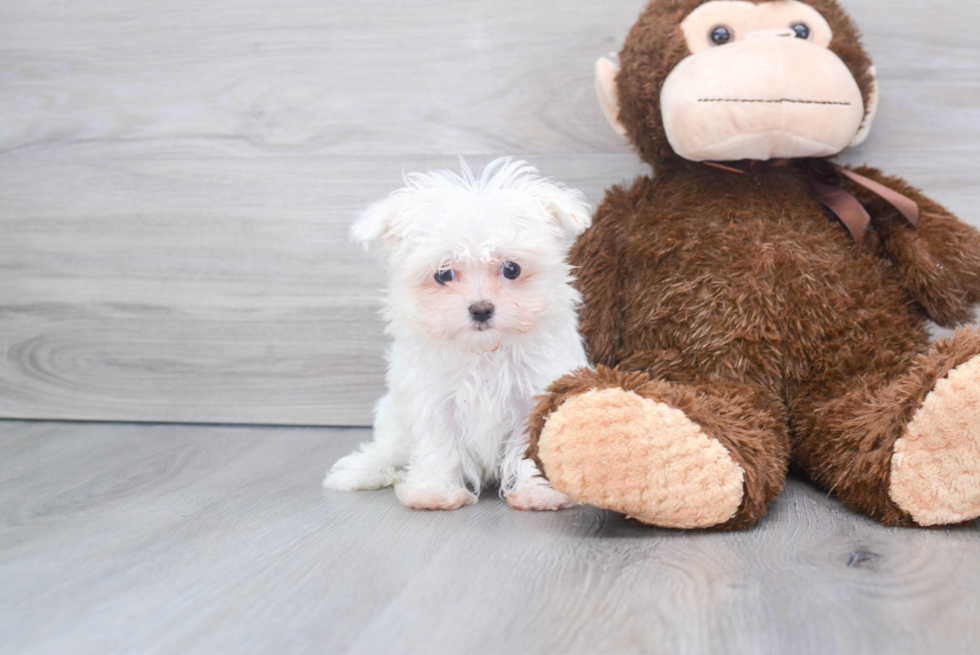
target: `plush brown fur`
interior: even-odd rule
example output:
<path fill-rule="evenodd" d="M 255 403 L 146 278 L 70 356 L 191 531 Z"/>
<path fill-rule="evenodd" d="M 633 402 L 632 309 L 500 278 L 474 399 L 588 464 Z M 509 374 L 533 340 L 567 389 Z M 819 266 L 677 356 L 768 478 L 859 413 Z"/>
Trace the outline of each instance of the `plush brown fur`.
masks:
<path fill-rule="evenodd" d="M 874 219 L 874 229 L 881 236 L 882 256 L 896 264 L 905 288 L 933 321 L 947 328 L 972 320 L 975 306 L 980 302 L 980 251 L 975 247 L 976 231 L 959 220 L 947 210 L 900 178 L 885 175 L 875 168 L 857 167 L 855 171 L 916 200 L 923 218 L 919 229 L 910 231 L 905 221 L 892 206 L 866 189 L 848 181 L 847 187 L 869 210 Z"/>
<path fill-rule="evenodd" d="M 581 370 L 557 381 L 532 416 L 530 456 L 537 458 L 536 441 L 550 414 L 576 393 L 617 386 L 681 410 L 710 436 L 722 442 L 745 472 L 745 494 L 739 513 L 721 528 L 745 527 L 758 519 L 782 488 L 790 461 L 853 508 L 889 525 L 912 525 L 912 519 L 888 496 L 890 464 L 895 444 L 925 397 L 951 369 L 980 354 L 980 334 L 966 329 L 930 348 L 927 318 L 947 326 L 968 320 L 980 298 L 980 234 L 903 181 L 864 167 L 856 170 L 916 199 L 922 211 L 920 228 L 914 230 L 877 196 L 844 182 L 873 215 L 872 228 L 856 243 L 841 223 L 813 197 L 802 174 L 793 168 L 764 167 L 741 175 L 680 159 L 669 149 L 660 120 L 658 97 L 665 76 L 688 51 L 677 24 L 704 0 L 655 0 L 639 19 L 623 48 L 619 78 L 620 117 L 641 156 L 656 168 L 656 178 L 639 178 L 629 188 L 613 186 L 597 211 L 592 228 L 581 236 L 571 255 L 584 301 L 580 323 L 595 370 Z M 808 0 L 827 19 L 836 34 L 831 47 L 851 69 L 867 98 L 869 61 L 850 20 L 832 0 Z"/>
<path fill-rule="evenodd" d="M 794 405 L 794 458 L 817 483 L 832 491 L 853 509 L 867 514 L 888 525 L 913 525 L 911 518 L 893 503 L 888 494 L 890 467 L 895 441 L 904 434 L 907 426 L 927 395 L 949 371 L 980 353 L 980 335 L 974 330 L 959 330 L 952 339 L 939 341 L 924 354 L 914 357 L 893 347 L 897 342 L 877 344 L 874 337 L 887 336 L 880 332 L 870 333 L 863 339 L 853 339 L 838 352 L 827 352 L 820 363 L 820 374 L 814 376 Z M 873 370 L 866 370 L 869 363 L 874 365 Z"/>

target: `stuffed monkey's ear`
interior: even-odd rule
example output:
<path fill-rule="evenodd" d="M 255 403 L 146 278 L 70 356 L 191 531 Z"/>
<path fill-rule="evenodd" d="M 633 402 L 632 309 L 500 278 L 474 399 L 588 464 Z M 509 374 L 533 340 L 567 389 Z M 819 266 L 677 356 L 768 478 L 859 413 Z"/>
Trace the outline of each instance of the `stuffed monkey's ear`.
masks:
<path fill-rule="evenodd" d="M 868 70 L 872 83 L 864 118 L 856 134 L 848 146 L 852 147 L 857 146 L 864 142 L 868 136 L 879 105 L 879 95 L 876 71 L 875 66 L 871 65 Z"/>
<path fill-rule="evenodd" d="M 602 109 L 612 129 L 624 139 L 628 136 L 625 128 L 618 119 L 619 109 L 618 94 L 616 84 L 616 76 L 621 68 L 611 60 L 605 57 L 600 57 L 595 64 L 595 75 L 597 95 Z"/>
<path fill-rule="evenodd" d="M 386 198 L 372 205 L 360 215 L 351 226 L 349 232 L 349 237 L 352 242 L 361 246 L 367 251 L 375 243 L 391 245 L 400 240 L 396 233 L 397 221 L 399 215 L 404 208 L 408 200 L 404 192 L 395 192 Z"/>

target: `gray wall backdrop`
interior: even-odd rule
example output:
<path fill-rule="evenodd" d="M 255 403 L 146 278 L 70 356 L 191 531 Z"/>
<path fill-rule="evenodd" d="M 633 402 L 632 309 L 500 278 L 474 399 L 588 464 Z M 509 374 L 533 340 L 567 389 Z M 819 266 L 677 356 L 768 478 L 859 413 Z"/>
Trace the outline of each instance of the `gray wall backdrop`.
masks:
<path fill-rule="evenodd" d="M 630 150 L 607 126 L 593 97 L 592 64 L 597 57 L 618 48 L 644 1 L 502 0 L 486 3 L 433 0 L 334 2 L 322 0 L 235 2 L 100 0 L 47 4 L 26 0 L 3 0 L 0 14 L 0 418 L 36 418 L 286 424 L 365 425 L 382 386 L 384 344 L 376 311 L 381 273 L 371 260 L 346 242 L 346 229 L 355 212 L 399 185 L 402 171 L 454 165 L 460 153 L 478 167 L 499 153 L 520 156 L 599 201 L 606 186 L 647 171 Z M 851 0 L 845 3 L 864 31 L 866 46 L 877 63 L 883 98 L 877 126 L 865 145 L 842 156 L 845 162 L 866 162 L 905 177 L 975 225 L 980 225 L 980 38 L 980 3 L 957 0 Z"/>

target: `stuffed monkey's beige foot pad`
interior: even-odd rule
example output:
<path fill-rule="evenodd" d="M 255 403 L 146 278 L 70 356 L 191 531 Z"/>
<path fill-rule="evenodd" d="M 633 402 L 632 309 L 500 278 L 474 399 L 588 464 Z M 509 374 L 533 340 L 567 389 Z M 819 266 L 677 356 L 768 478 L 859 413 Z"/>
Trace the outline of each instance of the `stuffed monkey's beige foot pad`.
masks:
<path fill-rule="evenodd" d="M 936 384 L 908 425 L 904 436 L 896 441 L 891 461 L 890 496 L 895 504 L 908 513 L 917 524 L 925 526 L 959 523 L 980 516 L 980 356 L 976 356 L 951 371 Z"/>
<path fill-rule="evenodd" d="M 538 456 L 553 487 L 578 501 L 624 513 L 645 523 L 674 528 L 703 528 L 722 524 L 732 518 L 740 507 L 744 491 L 744 472 L 721 443 L 707 435 L 680 410 L 625 390 L 616 388 L 590 391 L 569 399 L 548 418 L 538 443 Z"/>

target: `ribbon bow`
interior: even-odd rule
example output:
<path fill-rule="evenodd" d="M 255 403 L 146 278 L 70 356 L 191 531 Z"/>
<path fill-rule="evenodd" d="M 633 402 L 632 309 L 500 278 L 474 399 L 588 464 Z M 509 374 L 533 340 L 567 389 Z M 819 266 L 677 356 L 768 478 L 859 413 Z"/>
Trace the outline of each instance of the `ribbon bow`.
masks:
<path fill-rule="evenodd" d="M 778 159 L 765 162 L 750 161 L 742 167 L 742 162 L 704 162 L 706 165 L 741 174 L 754 170 L 762 170 L 773 168 L 794 167 L 802 172 L 814 197 L 834 213 L 847 228 L 856 241 L 860 241 L 872 219 L 864 207 L 851 193 L 840 186 L 840 174 L 877 195 L 890 204 L 914 227 L 919 227 L 919 207 L 914 200 L 875 181 L 824 159 L 814 158 L 796 159 Z"/>

